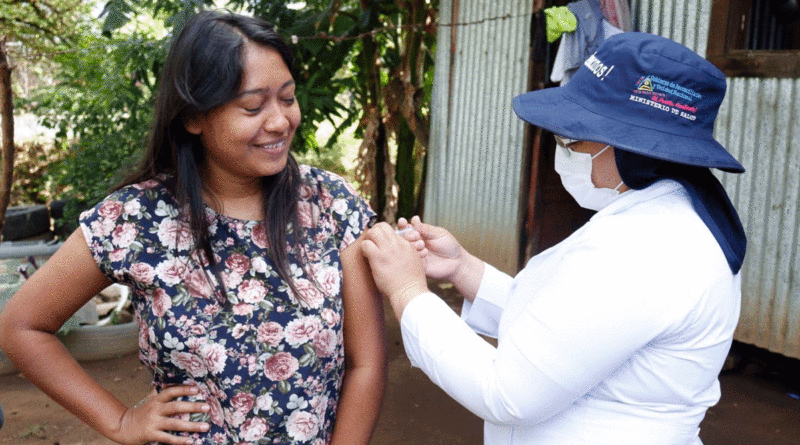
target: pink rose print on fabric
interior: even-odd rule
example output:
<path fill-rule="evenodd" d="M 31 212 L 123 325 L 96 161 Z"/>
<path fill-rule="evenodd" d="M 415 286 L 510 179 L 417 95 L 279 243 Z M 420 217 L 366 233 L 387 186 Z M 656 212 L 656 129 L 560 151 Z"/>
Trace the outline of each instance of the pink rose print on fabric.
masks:
<path fill-rule="evenodd" d="M 157 234 L 159 239 L 164 246 L 175 247 L 176 245 L 178 250 L 187 250 L 193 247 L 193 241 L 190 230 L 188 225 L 177 220 L 169 218 L 164 218 L 158 226 Z"/>
<path fill-rule="evenodd" d="M 114 262 L 122 261 L 125 257 L 129 250 L 121 247 L 120 249 L 116 249 L 109 254 L 109 259 Z M 115 276 L 118 277 L 122 275 L 120 271 L 115 271 Z"/>
<path fill-rule="evenodd" d="M 213 290 L 209 282 L 209 278 L 201 269 L 192 269 L 188 275 L 186 281 L 187 288 L 192 295 L 207 298 L 211 296 L 213 292 Z"/>
<path fill-rule="evenodd" d="M 314 309 L 321 307 L 324 302 L 324 296 L 320 290 L 311 282 L 305 279 L 300 278 L 295 280 L 295 284 L 297 288 L 299 295 L 297 295 L 297 300 L 303 307 Z"/>
<path fill-rule="evenodd" d="M 268 269 L 268 267 L 266 263 L 263 258 L 259 257 L 255 258 L 254 258 L 251 264 L 254 271 L 258 273 L 266 273 Z"/>
<path fill-rule="evenodd" d="M 347 200 L 343 199 L 337 199 L 333 201 L 332 208 L 337 214 L 341 215 L 345 215 L 349 207 Z"/>
<path fill-rule="evenodd" d="M 125 248 L 131 245 L 135 240 L 136 236 L 138 232 L 135 225 L 131 223 L 124 223 L 121 225 L 117 226 L 112 233 L 112 243 L 120 247 L 121 248 Z"/>
<path fill-rule="evenodd" d="M 256 403 L 259 410 L 268 412 L 272 407 L 273 402 L 273 398 L 271 396 L 268 392 L 258 397 Z"/>
<path fill-rule="evenodd" d="M 323 187 L 320 192 L 319 206 L 323 208 L 330 208 L 334 199 L 334 198 L 329 189 Z"/>
<path fill-rule="evenodd" d="M 200 348 L 200 354 L 203 358 L 208 372 L 215 374 L 220 374 L 225 370 L 227 355 L 226 348 L 218 343 L 207 343 Z"/>
<path fill-rule="evenodd" d="M 283 327 L 279 323 L 273 322 L 269 322 L 259 326 L 257 330 L 257 341 L 261 343 L 266 343 L 273 347 L 278 346 L 284 337 Z"/>
<path fill-rule="evenodd" d="M 323 266 L 316 269 L 315 274 L 318 283 L 322 290 L 326 295 L 333 296 L 339 294 L 341 282 L 340 279 L 340 271 L 338 268 L 330 266 Z"/>
<path fill-rule="evenodd" d="M 129 201 L 124 204 L 124 213 L 128 215 L 134 216 L 139 214 L 141 208 L 141 204 L 137 201 Z"/>
<path fill-rule="evenodd" d="M 226 259 L 225 264 L 227 268 L 236 273 L 240 275 L 245 275 L 249 271 L 251 266 L 249 258 L 247 256 L 237 253 L 233 253 Z"/>
<path fill-rule="evenodd" d="M 320 214 L 318 206 L 313 206 L 307 202 L 300 202 L 298 205 L 298 216 L 300 224 L 303 227 L 312 228 L 316 226 L 316 222 L 320 220 Z"/>
<path fill-rule="evenodd" d="M 166 313 L 172 306 L 172 301 L 169 295 L 163 289 L 159 288 L 153 291 L 152 298 L 152 311 L 155 316 L 160 317 L 164 317 Z"/>
<path fill-rule="evenodd" d="M 247 316 L 251 315 L 256 307 L 252 305 L 247 303 L 239 303 L 234 305 L 232 309 L 234 315 Z"/>
<path fill-rule="evenodd" d="M 335 332 L 330 329 L 324 329 L 317 334 L 314 339 L 312 344 L 313 344 L 316 354 L 321 357 L 329 357 L 333 355 L 337 345 L 337 337 Z"/>
<path fill-rule="evenodd" d="M 320 424 L 316 416 L 308 412 L 296 410 L 291 413 L 287 421 L 287 432 L 292 439 L 299 441 L 307 441 L 315 437 L 319 430 Z"/>
<path fill-rule="evenodd" d="M 300 188 L 300 199 L 306 201 L 312 198 L 314 194 L 314 192 L 312 188 L 308 185 L 307 184 L 303 184 Z"/>
<path fill-rule="evenodd" d="M 170 359 L 175 366 L 188 372 L 192 377 L 197 378 L 205 376 L 207 374 L 207 370 L 203 360 L 199 357 L 191 353 L 176 351 L 172 351 L 170 355 Z"/>
<path fill-rule="evenodd" d="M 237 324 L 232 328 L 231 333 L 232 337 L 236 339 L 240 339 L 243 336 L 250 330 L 250 325 Z"/>
<path fill-rule="evenodd" d="M 263 281 L 255 279 L 246 280 L 239 286 L 238 291 L 239 298 L 243 301 L 252 304 L 256 304 L 264 300 L 267 294 Z"/>
<path fill-rule="evenodd" d="M 248 393 L 241 392 L 237 392 L 231 399 L 230 403 L 233 408 L 239 411 L 246 412 L 250 411 L 255 405 L 256 399 L 252 394 Z"/>
<path fill-rule="evenodd" d="M 286 250 L 292 271 L 296 272 L 296 294 L 275 278 L 274 261 L 267 255 L 268 243 L 264 222 L 236 220 L 206 208 L 205 215 L 218 275 L 214 274 L 205 252 L 195 249 L 184 217 L 188 208 L 179 208 L 169 187 L 174 177 L 168 176 L 117 190 L 93 209 L 81 214 L 81 224 L 89 246 L 99 266 L 133 288 L 137 304 L 136 319 L 140 327 L 140 357 L 152 372 L 159 387 L 180 382 L 192 382 L 202 389 L 197 398 L 209 404 L 208 420 L 212 427 L 208 433 L 186 434 L 198 444 L 251 445 L 266 443 L 324 445 L 329 442 L 344 371 L 341 289 L 341 260 L 336 253 L 356 238 L 375 215 L 340 177 L 315 168 L 300 166 L 301 173 L 298 227 L 293 227 Z M 314 360 L 300 359 L 310 353 Z M 217 292 L 225 287 L 227 294 Z"/>
<path fill-rule="evenodd" d="M 254 244 L 260 248 L 264 249 L 268 249 L 268 244 L 265 226 L 263 223 L 259 223 L 253 228 L 251 238 Z"/>
<path fill-rule="evenodd" d="M 129 271 L 134 280 L 141 282 L 148 285 L 152 284 L 156 273 L 154 268 L 148 264 L 139 262 L 132 264 Z"/>
<path fill-rule="evenodd" d="M 223 282 L 228 289 L 233 289 L 237 287 L 241 284 L 243 279 L 242 275 L 235 273 L 231 273 L 226 271 L 222 273 Z"/>
<path fill-rule="evenodd" d="M 249 442 L 255 442 L 264 437 L 269 429 L 268 425 L 264 419 L 256 417 L 247 419 L 241 427 L 240 430 L 240 438 Z"/>
<path fill-rule="evenodd" d="M 318 332 L 323 328 L 318 318 L 310 316 L 306 316 L 291 321 L 287 326 L 285 332 L 286 341 L 293 347 L 297 347 L 308 342 L 315 337 Z"/>
<path fill-rule="evenodd" d="M 168 258 L 156 266 L 156 274 L 159 279 L 170 285 L 175 285 L 183 281 L 186 276 L 188 271 L 185 262 L 175 258 Z"/>
<path fill-rule="evenodd" d="M 90 229 L 92 233 L 92 238 L 104 238 L 110 235 L 115 228 L 115 221 L 107 219 L 101 219 L 90 222 Z"/>
<path fill-rule="evenodd" d="M 246 416 L 244 412 L 233 410 L 225 410 L 225 418 L 227 423 L 235 427 L 239 427 L 246 419 Z"/>
<path fill-rule="evenodd" d="M 327 308 L 322 310 L 321 316 L 323 320 L 328 327 L 332 327 L 339 323 L 341 318 L 338 313 L 337 313 L 331 309 Z"/>
<path fill-rule="evenodd" d="M 299 369 L 299 363 L 297 359 L 288 352 L 280 352 L 270 357 L 265 361 L 264 370 L 266 376 L 273 381 L 283 381 L 288 379 L 293 376 L 295 372 Z"/>
<path fill-rule="evenodd" d="M 224 418 L 223 409 L 220 402 L 217 398 L 210 398 L 206 400 L 210 407 L 209 414 L 210 420 L 213 424 L 221 426 L 224 424 Z"/>
<path fill-rule="evenodd" d="M 123 211 L 123 205 L 120 201 L 116 201 L 108 200 L 101 204 L 98 210 L 98 214 L 103 218 L 109 220 L 115 220 L 119 218 Z"/>

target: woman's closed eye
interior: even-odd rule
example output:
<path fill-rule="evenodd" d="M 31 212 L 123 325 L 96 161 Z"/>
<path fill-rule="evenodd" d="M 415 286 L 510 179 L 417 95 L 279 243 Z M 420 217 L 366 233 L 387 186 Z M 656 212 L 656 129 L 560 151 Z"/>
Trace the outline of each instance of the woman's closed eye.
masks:
<path fill-rule="evenodd" d="M 248 113 L 256 113 L 260 111 L 266 102 L 267 98 L 264 94 L 257 92 L 248 92 L 239 96 L 238 101 L 238 105 Z"/>

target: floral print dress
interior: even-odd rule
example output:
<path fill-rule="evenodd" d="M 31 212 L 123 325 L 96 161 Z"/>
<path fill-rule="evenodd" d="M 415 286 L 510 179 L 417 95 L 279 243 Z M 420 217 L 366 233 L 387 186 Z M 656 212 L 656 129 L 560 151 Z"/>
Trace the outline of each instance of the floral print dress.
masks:
<path fill-rule="evenodd" d="M 223 296 L 203 254 L 194 248 L 187 222 L 180 216 L 175 200 L 160 181 L 153 180 L 120 189 L 80 216 L 81 229 L 100 269 L 113 281 L 129 285 L 133 291 L 133 303 L 140 330 L 140 360 L 152 370 L 156 389 L 181 384 L 197 385 L 201 394 L 193 400 L 205 400 L 211 407 L 209 414 L 193 414 L 190 419 L 206 421 L 212 426 L 207 433 L 192 435 L 198 444 L 320 444 L 329 443 L 344 371 L 340 251 L 352 243 L 375 219 L 375 214 L 344 179 L 323 170 L 301 165 L 302 186 L 299 207 L 300 228 L 290 233 L 287 254 L 298 295 L 278 276 L 275 265 L 268 255 L 266 232 L 262 222 L 239 220 L 206 210 L 213 247 L 227 294 Z"/>

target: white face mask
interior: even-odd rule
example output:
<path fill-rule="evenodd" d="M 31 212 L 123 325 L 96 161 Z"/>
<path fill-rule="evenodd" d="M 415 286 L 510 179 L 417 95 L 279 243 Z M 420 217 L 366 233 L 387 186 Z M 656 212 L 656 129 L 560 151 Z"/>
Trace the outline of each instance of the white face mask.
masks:
<path fill-rule="evenodd" d="M 614 189 L 594 187 L 591 176 L 593 159 L 598 156 L 610 147 L 609 144 L 593 156 L 587 153 L 576 152 L 563 145 L 557 139 L 557 146 L 555 156 L 555 170 L 560 176 L 562 183 L 567 191 L 577 202 L 581 207 L 596 211 L 605 207 L 619 197 L 620 193 L 618 190 L 623 184 L 622 180 Z"/>

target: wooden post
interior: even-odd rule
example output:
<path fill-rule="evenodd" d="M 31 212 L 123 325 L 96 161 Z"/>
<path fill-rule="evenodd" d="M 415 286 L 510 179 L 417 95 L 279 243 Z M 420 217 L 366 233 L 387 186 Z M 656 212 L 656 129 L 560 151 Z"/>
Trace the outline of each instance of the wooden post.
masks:
<path fill-rule="evenodd" d="M 2 231 L 5 221 L 5 214 L 10 200 L 11 188 L 13 181 L 13 168 L 15 156 L 14 134 L 13 99 L 11 83 L 11 72 L 14 68 L 9 65 L 6 50 L 6 35 L 0 41 L 0 116 L 2 116 L 2 174 L 0 174 L 0 241 L 2 241 Z"/>

